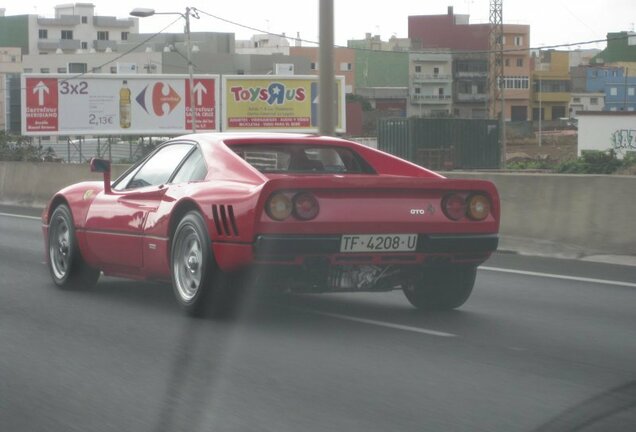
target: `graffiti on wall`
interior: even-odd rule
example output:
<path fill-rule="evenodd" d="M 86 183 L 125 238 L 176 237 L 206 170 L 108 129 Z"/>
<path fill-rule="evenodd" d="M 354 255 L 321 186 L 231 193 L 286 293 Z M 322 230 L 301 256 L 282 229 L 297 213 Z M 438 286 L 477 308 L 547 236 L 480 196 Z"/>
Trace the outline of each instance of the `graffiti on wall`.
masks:
<path fill-rule="evenodd" d="M 636 151 L 636 129 L 618 129 L 610 134 L 611 148 L 621 155 L 629 151 Z"/>

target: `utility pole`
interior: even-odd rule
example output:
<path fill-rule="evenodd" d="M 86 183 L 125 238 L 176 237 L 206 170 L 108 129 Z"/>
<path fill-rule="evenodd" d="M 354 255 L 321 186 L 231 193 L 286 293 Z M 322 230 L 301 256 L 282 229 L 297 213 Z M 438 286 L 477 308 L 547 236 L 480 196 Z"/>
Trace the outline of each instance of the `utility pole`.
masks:
<path fill-rule="evenodd" d="M 490 14 L 489 21 L 490 25 L 489 42 L 489 87 L 491 118 L 500 118 L 500 147 L 501 159 L 500 163 L 501 167 L 505 166 L 506 156 L 505 113 L 505 108 L 504 89 L 505 85 L 504 74 L 504 60 L 503 56 L 504 48 L 504 35 L 503 28 L 502 7 L 503 0 L 490 0 Z M 497 110 L 497 102 L 500 101 L 500 109 L 498 114 Z"/>
<path fill-rule="evenodd" d="M 335 116 L 333 111 L 335 108 L 335 87 L 334 64 L 334 0 L 320 0 L 319 9 L 319 100 L 319 131 L 321 135 L 332 136 L 335 134 Z"/>

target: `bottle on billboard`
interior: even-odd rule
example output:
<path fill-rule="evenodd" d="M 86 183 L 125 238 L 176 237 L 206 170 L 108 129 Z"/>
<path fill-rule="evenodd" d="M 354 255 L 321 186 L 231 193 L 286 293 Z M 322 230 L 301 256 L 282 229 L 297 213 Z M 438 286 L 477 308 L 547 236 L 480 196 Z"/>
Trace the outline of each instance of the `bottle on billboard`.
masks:
<path fill-rule="evenodd" d="M 120 128 L 131 128 L 131 92 L 127 85 L 127 80 L 123 80 L 122 86 L 119 92 L 119 108 Z"/>

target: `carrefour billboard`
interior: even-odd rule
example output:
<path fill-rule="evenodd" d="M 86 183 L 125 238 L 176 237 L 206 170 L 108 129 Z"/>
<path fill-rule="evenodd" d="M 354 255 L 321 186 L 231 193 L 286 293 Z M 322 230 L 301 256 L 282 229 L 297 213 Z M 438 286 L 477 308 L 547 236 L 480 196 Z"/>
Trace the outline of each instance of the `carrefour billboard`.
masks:
<path fill-rule="evenodd" d="M 318 76 L 307 76 L 237 75 L 235 76 L 223 76 L 223 102 L 223 131 L 268 131 L 279 130 L 301 132 L 318 132 L 319 95 Z M 346 132 L 345 115 L 345 78 L 339 75 L 336 79 L 336 95 L 333 113 L 336 119 L 336 132 Z"/>
<path fill-rule="evenodd" d="M 192 130 L 192 120 L 189 79 L 187 75 L 122 75 L 86 74 L 76 77 L 65 75 L 39 74 L 22 74 L 22 134 L 28 135 L 165 135 L 186 133 Z M 193 90 L 197 131 L 219 131 L 219 78 L 215 75 L 195 75 Z"/>

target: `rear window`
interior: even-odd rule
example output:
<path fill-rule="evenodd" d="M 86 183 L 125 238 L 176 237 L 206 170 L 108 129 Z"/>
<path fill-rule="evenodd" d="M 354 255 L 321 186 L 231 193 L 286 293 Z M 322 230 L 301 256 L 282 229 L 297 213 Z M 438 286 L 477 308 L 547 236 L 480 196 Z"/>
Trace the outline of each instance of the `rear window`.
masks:
<path fill-rule="evenodd" d="M 265 173 L 336 173 L 359 174 L 375 174 L 374 170 L 356 153 L 350 149 L 342 147 L 295 145 L 274 145 L 261 144 L 257 145 L 232 145 L 232 150 L 258 170 Z"/>

